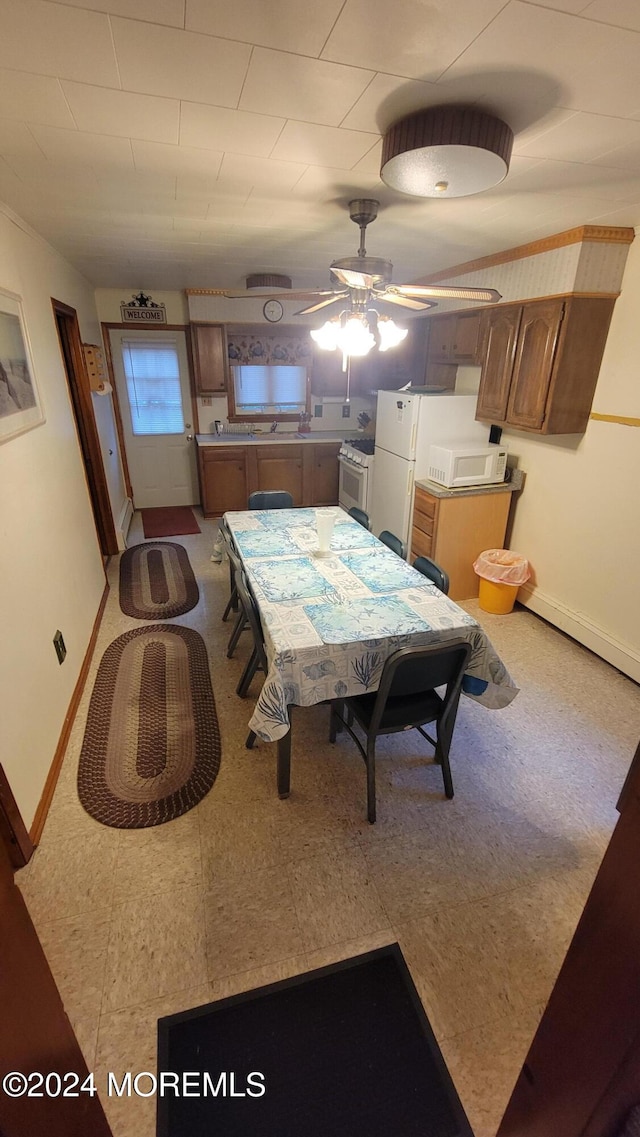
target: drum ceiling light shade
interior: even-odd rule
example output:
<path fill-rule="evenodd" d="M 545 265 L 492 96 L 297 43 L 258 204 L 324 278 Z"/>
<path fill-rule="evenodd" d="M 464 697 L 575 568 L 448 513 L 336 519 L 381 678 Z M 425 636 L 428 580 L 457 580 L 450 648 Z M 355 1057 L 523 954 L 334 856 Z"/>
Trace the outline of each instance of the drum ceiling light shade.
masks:
<path fill-rule="evenodd" d="M 513 142 L 513 133 L 509 126 L 499 119 L 475 108 L 444 105 L 416 112 L 400 120 L 388 129 L 383 139 L 381 178 L 389 187 L 410 195 L 426 197 L 460 197 L 482 192 L 501 182 L 508 172 Z"/>

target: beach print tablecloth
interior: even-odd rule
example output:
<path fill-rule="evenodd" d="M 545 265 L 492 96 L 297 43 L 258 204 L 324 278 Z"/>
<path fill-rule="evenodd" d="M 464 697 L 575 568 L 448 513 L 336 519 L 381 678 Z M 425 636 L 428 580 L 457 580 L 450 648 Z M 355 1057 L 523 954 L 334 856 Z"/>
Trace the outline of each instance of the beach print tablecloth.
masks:
<path fill-rule="evenodd" d="M 275 741 L 289 730 L 288 705 L 307 705 L 376 690 L 386 658 L 399 647 L 427 644 L 461 636 L 473 645 L 463 688 L 465 694 L 491 709 L 506 707 L 519 691 L 479 623 L 338 507 L 323 510 L 305 509 L 234 512 L 225 515 L 258 605 L 264 633 L 269 669 L 249 726 L 262 740 Z M 332 514 L 334 525 L 329 555 L 319 556 L 316 513 Z"/>

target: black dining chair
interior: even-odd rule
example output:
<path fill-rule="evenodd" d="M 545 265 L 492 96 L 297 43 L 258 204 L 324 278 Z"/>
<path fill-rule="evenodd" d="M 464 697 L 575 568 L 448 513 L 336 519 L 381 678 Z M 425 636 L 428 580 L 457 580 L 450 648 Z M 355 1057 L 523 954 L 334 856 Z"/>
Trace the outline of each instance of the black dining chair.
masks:
<path fill-rule="evenodd" d="M 383 530 L 379 535 L 379 540 L 383 543 L 399 556 L 403 559 L 405 559 L 406 550 L 404 542 L 394 534 L 387 530 Z"/>
<path fill-rule="evenodd" d="M 232 658 L 242 633 L 249 625 L 245 609 L 240 600 L 238 588 L 238 581 L 243 574 L 242 563 L 235 549 L 230 548 L 227 550 L 229 559 L 230 569 L 233 573 L 233 589 L 236 599 L 237 613 L 236 620 L 227 647 L 227 658 Z M 228 608 L 231 603 L 230 597 Z"/>
<path fill-rule="evenodd" d="M 267 662 L 262 627 L 256 603 L 252 595 L 244 570 L 240 567 L 236 577 L 236 584 L 240 606 L 245 616 L 247 625 L 251 629 L 253 640 L 253 648 L 252 653 L 244 669 L 236 688 L 236 693 L 243 698 L 247 696 L 250 685 L 257 671 L 262 670 L 266 675 L 267 669 Z"/>
<path fill-rule="evenodd" d="M 424 556 L 418 556 L 413 563 L 413 567 L 423 575 L 432 581 L 441 592 L 448 595 L 449 587 L 449 577 L 445 570 L 438 565 L 428 557 Z"/>
<path fill-rule="evenodd" d="M 238 612 L 238 604 L 237 591 L 235 587 L 235 567 L 234 560 L 237 559 L 235 552 L 235 544 L 232 535 L 223 516 L 219 524 L 219 532 L 222 538 L 225 552 L 229 562 L 229 578 L 230 590 L 229 599 L 223 613 L 222 620 L 226 621 L 231 611 Z M 231 554 L 235 554 L 233 560 Z"/>
<path fill-rule="evenodd" d="M 294 504 L 292 495 L 288 491 L 280 490 L 274 490 L 270 491 L 255 491 L 250 494 L 248 500 L 248 509 L 251 510 L 257 509 L 264 510 L 288 508 L 293 508 Z"/>
<path fill-rule="evenodd" d="M 368 514 L 363 510 L 357 507 L 353 507 L 348 510 L 349 517 L 350 516 L 362 526 L 369 531 L 371 530 L 370 520 Z"/>
<path fill-rule="evenodd" d="M 330 716 L 330 741 L 335 742 L 337 733 L 344 727 L 356 743 L 367 769 L 367 814 L 370 824 L 376 821 L 375 752 L 376 740 L 379 735 L 399 732 L 414 728 L 435 747 L 435 762 L 441 765 L 446 797 L 451 799 L 454 793 L 449 760 L 449 751 L 455 723 L 463 678 L 471 650 L 469 641 L 455 639 L 444 643 L 400 649 L 389 656 L 384 665 L 378 691 L 332 702 Z M 365 733 L 365 748 L 342 713 L 343 708 L 347 709 Z M 435 722 L 436 737 L 432 738 L 422 727 Z M 444 695 L 439 694 L 435 689 L 446 685 Z"/>

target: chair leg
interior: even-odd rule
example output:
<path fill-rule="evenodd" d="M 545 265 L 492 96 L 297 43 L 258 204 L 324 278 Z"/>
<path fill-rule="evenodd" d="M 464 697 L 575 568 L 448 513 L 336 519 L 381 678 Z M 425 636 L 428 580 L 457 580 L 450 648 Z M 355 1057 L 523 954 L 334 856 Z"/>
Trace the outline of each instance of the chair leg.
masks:
<path fill-rule="evenodd" d="M 255 648 L 244 669 L 236 689 L 236 693 L 243 699 L 247 696 L 248 690 L 254 676 L 258 668 L 259 663 L 257 650 Z"/>
<path fill-rule="evenodd" d="M 440 764 L 442 773 L 446 797 L 451 800 L 454 796 L 454 791 L 452 778 L 448 754 L 448 744 L 439 739 L 437 743 L 435 756 L 436 762 Z"/>
<path fill-rule="evenodd" d="M 340 716 L 343 712 L 345 703 L 336 701 L 330 705 L 329 742 L 335 743 L 337 734 L 343 729 L 343 725 Z"/>
<path fill-rule="evenodd" d="M 375 736 L 367 739 L 366 761 L 367 773 L 367 814 L 369 823 L 373 824 L 376 820 L 376 797 L 375 774 Z"/>
<path fill-rule="evenodd" d="M 250 731 L 247 737 L 245 744 L 245 748 L 252 749 L 257 737 L 254 731 Z"/>
<path fill-rule="evenodd" d="M 237 612 L 239 605 L 237 590 L 234 585 L 231 590 L 230 598 L 225 608 L 222 618 L 223 621 L 226 621 L 231 611 Z"/>
<path fill-rule="evenodd" d="M 228 644 L 227 653 L 227 658 L 232 658 L 233 654 L 238 643 L 242 632 L 247 625 L 246 615 L 242 609 L 238 612 L 238 616 Z"/>

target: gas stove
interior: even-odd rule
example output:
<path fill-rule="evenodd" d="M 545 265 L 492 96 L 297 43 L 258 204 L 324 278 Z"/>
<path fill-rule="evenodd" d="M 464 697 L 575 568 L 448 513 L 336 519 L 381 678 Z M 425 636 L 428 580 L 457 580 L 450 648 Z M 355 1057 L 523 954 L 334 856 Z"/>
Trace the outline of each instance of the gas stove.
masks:
<path fill-rule="evenodd" d="M 375 446 L 373 438 L 356 438 L 343 441 L 340 451 L 340 456 L 359 466 L 368 467 L 372 465 Z"/>

